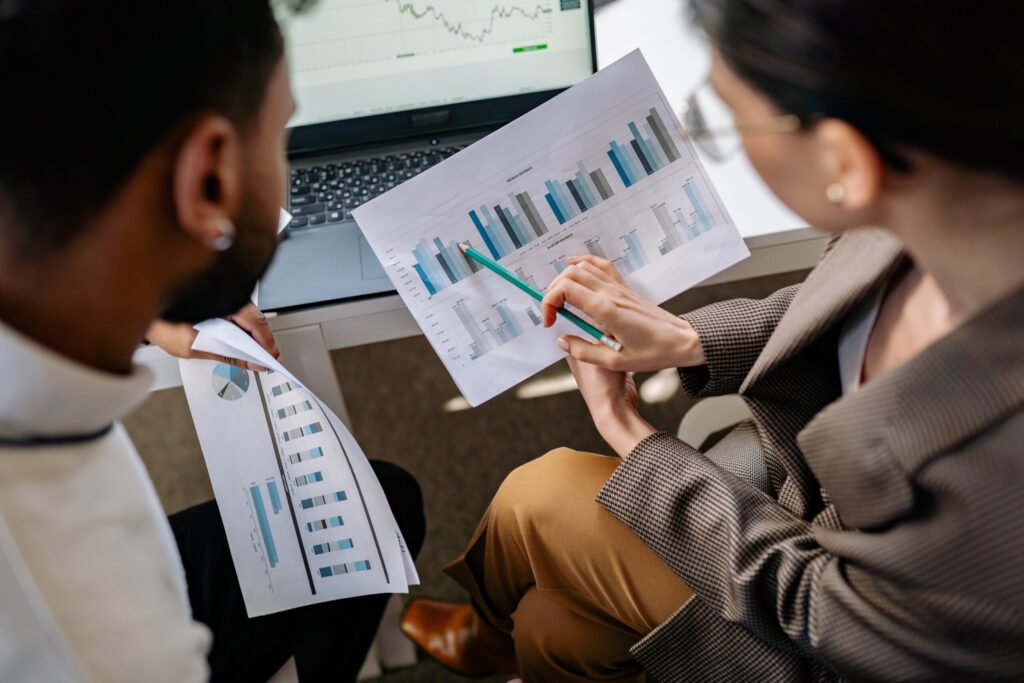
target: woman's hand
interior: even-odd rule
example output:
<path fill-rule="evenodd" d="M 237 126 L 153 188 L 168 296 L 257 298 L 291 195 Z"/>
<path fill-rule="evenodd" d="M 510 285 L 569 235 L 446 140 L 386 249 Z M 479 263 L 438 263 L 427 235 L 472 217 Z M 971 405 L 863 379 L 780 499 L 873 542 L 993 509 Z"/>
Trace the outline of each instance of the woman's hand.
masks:
<path fill-rule="evenodd" d="M 146 339 L 173 356 L 188 359 L 204 359 L 220 361 L 239 367 L 258 371 L 266 369 L 244 361 L 192 350 L 192 346 L 197 336 L 197 332 L 190 323 L 176 324 L 158 320 L 153 322 L 146 334 Z M 249 303 L 237 313 L 227 318 L 247 332 L 276 359 L 280 357 L 274 338 L 266 317 L 256 306 Z"/>
<path fill-rule="evenodd" d="M 629 287 L 610 261 L 589 255 L 569 259 L 569 265 L 549 286 L 541 305 L 546 327 L 555 322 L 557 309 L 568 303 L 583 311 L 597 327 L 620 342 L 624 348 L 617 352 L 601 344 L 574 336 L 561 337 L 558 344 L 573 358 L 611 370 L 626 371 L 653 371 L 676 367 L 691 367 L 706 363 L 698 335 L 689 323 L 642 298 Z"/>
<path fill-rule="evenodd" d="M 638 414 L 639 395 L 631 373 L 610 370 L 568 357 L 568 362 L 596 426 L 602 437 L 622 458 L 626 458 L 639 442 L 657 431 Z"/>

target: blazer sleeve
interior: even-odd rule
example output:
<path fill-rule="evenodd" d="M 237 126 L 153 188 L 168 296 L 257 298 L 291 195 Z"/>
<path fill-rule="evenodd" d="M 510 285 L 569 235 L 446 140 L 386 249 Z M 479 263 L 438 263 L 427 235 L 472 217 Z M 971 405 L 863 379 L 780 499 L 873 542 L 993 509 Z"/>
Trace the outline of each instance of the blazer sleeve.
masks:
<path fill-rule="evenodd" d="M 681 316 L 693 326 L 699 336 L 706 360 L 706 365 L 679 369 L 683 388 L 693 399 L 736 393 L 801 286 L 797 284 L 781 289 L 763 300 L 734 299 L 706 306 Z"/>
<path fill-rule="evenodd" d="M 693 589 L 696 596 L 727 620 L 739 624 L 776 650 L 818 657 L 843 677 L 869 680 L 946 679 L 956 670 L 972 676 L 983 672 L 961 669 L 964 642 L 977 642 L 970 630 L 978 628 L 981 604 L 965 605 L 951 599 L 949 592 L 927 587 L 916 578 L 908 581 L 874 567 L 842 549 L 881 542 L 858 531 L 834 531 L 803 521 L 753 486 L 726 471 L 678 439 L 660 432 L 642 441 L 616 471 L 597 497 L 600 504 L 627 525 Z M 990 672 L 1007 670 L 1007 653 L 1016 651 L 1004 642 L 990 642 Z M 1011 619 L 1008 607 L 998 619 Z M 1024 663 L 1024 655 L 1016 655 L 1015 665 Z M 1000 641 L 996 632 L 983 640 Z M 983 608 L 998 611 L 1002 607 L 987 605 Z"/>

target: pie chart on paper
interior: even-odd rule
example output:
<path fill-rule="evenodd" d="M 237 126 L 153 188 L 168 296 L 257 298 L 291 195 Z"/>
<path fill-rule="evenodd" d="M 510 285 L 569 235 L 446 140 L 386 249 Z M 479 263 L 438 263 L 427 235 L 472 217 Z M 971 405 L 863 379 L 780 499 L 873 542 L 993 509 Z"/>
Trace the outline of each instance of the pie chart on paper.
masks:
<path fill-rule="evenodd" d="M 214 390 L 218 397 L 224 400 L 233 401 L 242 398 L 248 390 L 250 385 L 250 376 L 247 370 L 224 363 L 218 363 L 213 370 L 211 381 Z"/>

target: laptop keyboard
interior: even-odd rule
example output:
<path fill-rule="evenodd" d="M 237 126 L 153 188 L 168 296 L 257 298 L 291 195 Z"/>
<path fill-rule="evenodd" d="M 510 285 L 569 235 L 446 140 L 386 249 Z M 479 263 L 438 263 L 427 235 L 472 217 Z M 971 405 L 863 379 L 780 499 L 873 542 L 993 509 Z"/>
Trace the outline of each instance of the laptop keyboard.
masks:
<path fill-rule="evenodd" d="M 342 222 L 350 219 L 354 209 L 460 151 L 462 146 L 447 147 L 358 160 L 338 162 L 292 170 L 291 175 L 288 210 L 293 217 L 288 229 L 298 229 Z"/>

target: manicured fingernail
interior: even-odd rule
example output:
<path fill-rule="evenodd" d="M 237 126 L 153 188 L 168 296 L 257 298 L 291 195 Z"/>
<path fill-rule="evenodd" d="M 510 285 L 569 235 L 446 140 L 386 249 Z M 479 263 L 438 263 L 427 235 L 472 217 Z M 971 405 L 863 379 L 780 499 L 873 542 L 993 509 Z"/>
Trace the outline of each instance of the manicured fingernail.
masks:
<path fill-rule="evenodd" d="M 568 342 L 564 337 L 560 337 L 556 342 L 559 348 L 567 353 L 570 349 L 570 346 Z"/>

